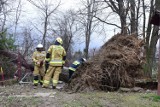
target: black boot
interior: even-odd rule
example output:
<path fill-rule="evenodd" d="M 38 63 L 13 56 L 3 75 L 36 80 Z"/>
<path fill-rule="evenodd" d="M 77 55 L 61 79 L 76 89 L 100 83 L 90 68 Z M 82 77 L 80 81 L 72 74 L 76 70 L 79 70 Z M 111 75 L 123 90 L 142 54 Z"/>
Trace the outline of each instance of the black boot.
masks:
<path fill-rule="evenodd" d="M 52 89 L 56 89 L 56 86 L 52 86 Z"/>
<path fill-rule="evenodd" d="M 38 86 L 38 84 L 33 84 L 34 86 Z"/>
<path fill-rule="evenodd" d="M 42 87 L 43 83 L 41 82 L 39 82 Z"/>

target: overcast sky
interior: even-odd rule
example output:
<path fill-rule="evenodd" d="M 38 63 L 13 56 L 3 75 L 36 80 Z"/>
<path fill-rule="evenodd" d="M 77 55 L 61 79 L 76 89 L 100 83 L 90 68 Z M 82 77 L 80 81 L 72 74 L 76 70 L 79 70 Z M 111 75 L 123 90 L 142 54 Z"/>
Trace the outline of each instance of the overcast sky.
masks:
<path fill-rule="evenodd" d="M 94 32 L 91 39 L 90 48 L 99 48 L 101 46 L 109 39 L 115 34 L 113 33 L 117 33 L 118 31 L 119 30 L 114 30 L 114 27 L 110 26 L 106 26 L 106 30 L 105 34 L 101 35 L 99 35 L 95 33 Z M 28 24 L 29 22 L 27 21 L 32 21 L 37 20 L 37 19 L 39 16 L 38 9 L 34 6 L 25 0 L 21 0 L 23 1 L 23 11 L 24 11 L 21 16 L 22 16 L 21 22 L 19 23 L 23 23 L 22 27 L 23 25 L 26 26 L 23 24 Z M 80 8 L 80 4 L 81 4 L 80 0 L 61 0 L 61 7 L 60 5 L 59 10 L 65 13 L 65 11 L 71 9 L 75 9 L 75 10 Z M 75 45 L 74 49 L 77 50 L 83 50 L 85 46 L 84 42 L 79 42 L 81 43 L 76 42 Z"/>

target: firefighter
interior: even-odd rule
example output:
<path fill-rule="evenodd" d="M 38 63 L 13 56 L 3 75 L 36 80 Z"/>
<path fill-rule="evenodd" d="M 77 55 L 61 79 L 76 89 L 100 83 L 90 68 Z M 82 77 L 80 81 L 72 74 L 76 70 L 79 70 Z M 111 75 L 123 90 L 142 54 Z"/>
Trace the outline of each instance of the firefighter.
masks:
<path fill-rule="evenodd" d="M 52 78 L 52 88 L 55 89 L 59 80 L 59 76 L 62 70 L 63 65 L 65 62 L 66 58 L 66 54 L 65 50 L 62 46 L 63 42 L 61 38 L 59 37 L 57 37 L 55 42 L 54 45 L 51 45 L 48 50 L 46 57 L 46 63 L 49 63 L 49 66 L 47 70 L 44 78 L 44 82 L 42 87 L 45 88 L 47 88 L 48 87 L 50 83 L 50 79 Z"/>
<path fill-rule="evenodd" d="M 72 63 L 69 68 L 69 81 L 70 79 L 71 78 L 73 74 L 76 70 L 78 67 L 79 66 L 85 62 L 86 62 L 86 59 L 85 58 L 81 58 L 77 60 Z"/>
<path fill-rule="evenodd" d="M 46 52 L 45 52 L 42 44 L 38 44 L 36 48 L 36 50 L 33 54 L 32 59 L 34 63 L 34 70 L 33 74 L 34 78 L 33 83 L 36 87 L 37 86 L 39 82 L 42 86 L 43 82 L 43 78 L 45 74 L 45 67 L 44 67 Z"/>

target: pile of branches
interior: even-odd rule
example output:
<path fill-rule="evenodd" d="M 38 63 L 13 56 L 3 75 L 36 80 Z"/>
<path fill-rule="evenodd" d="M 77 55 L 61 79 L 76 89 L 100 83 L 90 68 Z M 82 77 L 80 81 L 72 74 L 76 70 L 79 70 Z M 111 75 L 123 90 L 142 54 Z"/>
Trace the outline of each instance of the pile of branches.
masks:
<path fill-rule="evenodd" d="M 142 63 L 140 54 L 141 48 L 143 44 L 142 40 L 139 40 L 136 36 L 132 35 L 122 35 L 118 34 L 114 36 L 109 40 L 109 41 L 102 46 L 98 54 L 90 60 L 85 63 L 85 64 L 80 66 L 77 70 L 73 76 L 71 81 L 70 82 L 66 87 L 66 89 L 69 89 L 75 92 L 80 91 L 103 90 L 104 91 L 113 91 L 117 90 L 121 87 L 133 87 L 135 83 L 135 78 L 140 78 L 143 74 Z"/>

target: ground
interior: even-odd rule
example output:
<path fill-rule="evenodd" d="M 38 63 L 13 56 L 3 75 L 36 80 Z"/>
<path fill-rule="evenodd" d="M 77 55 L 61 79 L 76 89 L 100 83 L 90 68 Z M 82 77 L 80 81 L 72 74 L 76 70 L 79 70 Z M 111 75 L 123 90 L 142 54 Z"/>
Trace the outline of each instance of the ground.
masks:
<path fill-rule="evenodd" d="M 137 93 L 131 92 L 101 92 L 95 91 L 96 92 L 76 93 L 70 93 L 66 92 L 56 89 L 55 90 L 49 89 L 45 89 L 38 86 L 38 88 L 35 88 L 31 85 L 26 85 L 28 84 L 22 85 L 17 84 L 13 85 L 3 87 L 5 86 L 0 86 L 0 107 L 160 107 L 160 97 L 156 95 L 156 91 L 149 91 L 149 90 L 141 92 L 135 92 Z"/>

